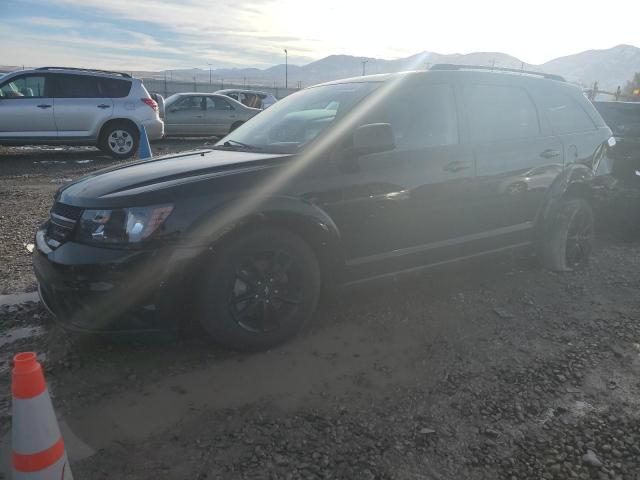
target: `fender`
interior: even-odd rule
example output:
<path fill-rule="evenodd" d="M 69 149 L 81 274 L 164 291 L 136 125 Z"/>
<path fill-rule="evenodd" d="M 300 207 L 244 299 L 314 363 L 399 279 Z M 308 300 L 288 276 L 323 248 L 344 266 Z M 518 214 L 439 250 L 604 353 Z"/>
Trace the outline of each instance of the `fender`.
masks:
<path fill-rule="evenodd" d="M 580 163 L 571 163 L 565 167 L 552 183 L 536 215 L 535 222 L 536 228 L 541 234 L 550 223 L 549 220 L 553 218 L 553 214 L 557 209 L 559 202 L 568 195 L 574 195 L 579 196 L 591 201 L 593 195 L 592 186 L 595 176 L 592 168 Z"/>
<path fill-rule="evenodd" d="M 342 244 L 339 229 L 327 213 L 315 204 L 296 197 L 280 195 L 269 197 L 246 214 L 234 214 L 242 200 L 238 198 L 224 202 L 203 214 L 189 234 L 192 240 L 191 246 L 212 251 L 221 243 L 243 231 L 261 226 L 276 226 L 293 231 L 308 242 L 317 255 L 323 274 L 340 275 L 345 264 L 346 256 Z"/>

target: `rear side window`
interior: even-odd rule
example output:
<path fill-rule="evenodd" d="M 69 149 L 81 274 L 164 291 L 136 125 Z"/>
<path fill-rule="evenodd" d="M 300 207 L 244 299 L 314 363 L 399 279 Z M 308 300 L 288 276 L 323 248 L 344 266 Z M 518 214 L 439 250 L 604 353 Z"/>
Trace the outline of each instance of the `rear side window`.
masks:
<path fill-rule="evenodd" d="M 546 115 L 554 131 L 559 134 L 565 134 L 588 131 L 596 129 L 595 125 L 589 116 L 577 100 L 573 98 L 569 95 L 556 90 L 547 90 L 541 98 L 541 102 Z"/>
<path fill-rule="evenodd" d="M 477 84 L 468 86 L 463 89 L 469 124 L 471 141 L 477 142 L 524 138 L 537 136 L 540 132 L 539 120 L 537 110 L 529 95 L 523 88 L 510 86 Z"/>
<path fill-rule="evenodd" d="M 55 97 L 60 98 L 99 98 L 98 78 L 89 76 L 75 75 L 60 74 L 55 76 L 56 84 Z"/>
<path fill-rule="evenodd" d="M 132 82 L 127 80 L 119 79 L 104 78 L 100 78 L 98 82 L 100 93 L 102 97 L 117 98 L 123 98 L 128 96 L 130 92 L 132 86 Z"/>
<path fill-rule="evenodd" d="M 206 105 L 208 110 L 218 110 L 229 111 L 233 109 L 229 102 L 221 98 L 217 97 L 206 97 Z"/>

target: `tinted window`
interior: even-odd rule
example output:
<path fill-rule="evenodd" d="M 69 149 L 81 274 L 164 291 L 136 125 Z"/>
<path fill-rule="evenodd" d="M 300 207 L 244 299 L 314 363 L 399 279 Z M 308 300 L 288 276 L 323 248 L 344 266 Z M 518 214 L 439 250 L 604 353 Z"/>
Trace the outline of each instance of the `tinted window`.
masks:
<path fill-rule="evenodd" d="M 430 84 L 413 87 L 396 89 L 371 115 L 367 115 L 365 123 L 390 123 L 393 129 L 398 150 L 408 150 L 436 146 L 442 146 L 458 143 L 457 117 L 454 96 L 451 86 L 444 84 Z M 338 108 L 331 104 L 324 107 L 328 109 Z"/>
<path fill-rule="evenodd" d="M 580 105 L 577 100 L 566 94 L 555 90 L 550 90 L 545 93 L 541 100 L 546 115 L 553 129 L 556 133 L 563 134 L 586 131 L 596 129 L 595 125 L 584 109 Z"/>
<path fill-rule="evenodd" d="M 640 104 L 635 104 L 611 102 L 595 102 L 595 106 L 607 124 L 612 130 L 617 135 L 623 136 L 628 135 L 636 136 L 640 135 Z"/>
<path fill-rule="evenodd" d="M 523 138 L 537 136 L 540 131 L 538 115 L 534 104 L 526 91 L 519 87 L 491 85 L 472 85 L 465 87 L 464 92 L 470 131 L 470 137 L 472 141 L 488 141 Z"/>
<path fill-rule="evenodd" d="M 98 78 L 89 76 L 71 75 L 62 74 L 62 75 L 55 75 L 56 83 L 56 87 L 55 96 L 59 98 L 99 98 Z"/>
<path fill-rule="evenodd" d="M 221 98 L 211 97 L 207 97 L 206 101 L 208 110 L 221 110 L 228 111 L 233 109 L 229 102 Z"/>
<path fill-rule="evenodd" d="M 3 98 L 35 98 L 48 96 L 46 77 L 42 76 L 33 75 L 31 76 L 23 76 L 5 83 L 0 88 L 0 96 Z"/>
<path fill-rule="evenodd" d="M 131 89 L 132 83 L 128 80 L 105 78 L 100 78 L 98 84 L 101 96 L 103 97 L 118 98 L 122 98 L 128 96 Z"/>

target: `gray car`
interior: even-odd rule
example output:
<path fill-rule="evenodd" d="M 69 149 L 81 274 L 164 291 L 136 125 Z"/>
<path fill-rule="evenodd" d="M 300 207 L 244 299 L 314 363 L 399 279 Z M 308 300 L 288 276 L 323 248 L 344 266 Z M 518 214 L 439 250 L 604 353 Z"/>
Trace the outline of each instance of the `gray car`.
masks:
<path fill-rule="evenodd" d="M 38 144 L 95 145 L 114 158 L 128 158 L 137 152 L 141 128 L 143 125 L 150 140 L 162 138 L 164 125 L 158 114 L 158 105 L 150 96 L 140 80 L 123 73 L 95 70 L 54 67 L 44 67 L 36 69 L 11 72 L 0 79 L 0 145 L 33 145 Z"/>
<path fill-rule="evenodd" d="M 237 101 L 222 95 L 202 93 L 178 93 L 167 98 L 165 102 L 165 133 L 169 136 L 223 136 L 262 111 L 259 109 L 248 107 Z"/>

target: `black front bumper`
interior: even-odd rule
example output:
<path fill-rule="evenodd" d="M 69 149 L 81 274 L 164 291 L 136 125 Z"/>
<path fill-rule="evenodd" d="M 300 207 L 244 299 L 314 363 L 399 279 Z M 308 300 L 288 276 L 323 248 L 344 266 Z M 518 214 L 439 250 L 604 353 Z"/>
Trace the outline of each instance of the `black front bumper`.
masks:
<path fill-rule="evenodd" d="M 164 247 L 148 250 L 133 250 L 102 248 L 69 241 L 54 249 L 49 248 L 45 240 L 46 230 L 39 230 L 36 235 L 33 263 L 42 301 L 60 324 L 71 330 L 110 333 L 140 331 L 155 331 L 181 328 L 187 310 L 193 297 L 193 264 L 200 250 L 190 248 Z"/>

